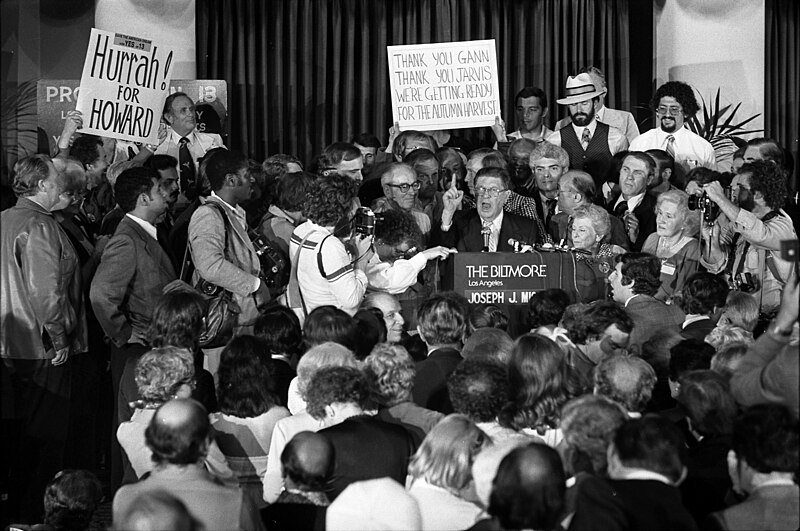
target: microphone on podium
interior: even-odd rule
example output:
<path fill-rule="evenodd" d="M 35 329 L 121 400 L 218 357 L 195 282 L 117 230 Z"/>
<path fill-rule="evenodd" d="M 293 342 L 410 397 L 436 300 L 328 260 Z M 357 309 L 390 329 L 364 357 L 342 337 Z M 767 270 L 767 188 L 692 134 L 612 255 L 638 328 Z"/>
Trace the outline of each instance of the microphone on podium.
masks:
<path fill-rule="evenodd" d="M 484 225 L 481 231 L 482 236 L 483 234 L 484 246 L 481 252 L 489 252 L 490 246 L 490 242 L 491 230 L 490 226 Z"/>

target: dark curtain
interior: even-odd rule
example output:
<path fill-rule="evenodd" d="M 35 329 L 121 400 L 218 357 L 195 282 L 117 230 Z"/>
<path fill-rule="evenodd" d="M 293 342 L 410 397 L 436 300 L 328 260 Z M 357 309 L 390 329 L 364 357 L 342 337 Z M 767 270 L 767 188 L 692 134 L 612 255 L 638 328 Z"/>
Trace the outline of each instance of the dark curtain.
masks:
<path fill-rule="evenodd" d="M 197 58 L 198 78 L 227 80 L 229 87 L 230 146 L 260 160 L 274 153 L 290 153 L 308 162 L 330 142 L 344 140 L 363 132 L 372 132 L 385 144 L 392 121 L 386 45 L 496 39 L 501 107 L 509 130 L 515 127 L 513 95 L 526 84 L 542 87 L 550 98 L 550 113 L 545 123 L 550 127 L 567 112 L 554 101 L 563 94 L 566 77 L 591 64 L 604 70 L 609 85 L 608 107 L 630 109 L 628 0 L 197 0 Z M 474 142 L 486 144 L 493 140 L 489 128 L 458 131 Z"/>
<path fill-rule="evenodd" d="M 765 63 L 765 136 L 773 138 L 791 151 L 795 164 L 793 179 L 793 190 L 797 190 L 800 161 L 798 159 L 800 144 L 800 69 L 800 3 L 796 0 L 766 0 Z"/>

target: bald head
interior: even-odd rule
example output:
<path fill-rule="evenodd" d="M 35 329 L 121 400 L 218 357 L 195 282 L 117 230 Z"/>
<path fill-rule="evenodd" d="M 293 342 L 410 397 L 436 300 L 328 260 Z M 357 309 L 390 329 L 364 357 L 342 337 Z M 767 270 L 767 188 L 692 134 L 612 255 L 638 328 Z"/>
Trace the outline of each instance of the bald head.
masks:
<path fill-rule="evenodd" d="M 617 355 L 606 358 L 596 367 L 594 373 L 595 393 L 606 397 L 617 402 L 630 412 L 642 412 L 649 401 L 656 381 L 656 375 L 654 369 L 646 362 L 639 357 Z"/>
<path fill-rule="evenodd" d="M 324 487 L 333 459 L 333 447 L 327 438 L 319 434 L 308 431 L 304 431 L 295 435 L 287 444 L 281 455 L 281 461 L 284 477 L 296 487 L 302 490 L 320 490 Z"/>
<path fill-rule="evenodd" d="M 147 445 L 153 452 L 153 460 L 159 463 L 179 464 L 180 465 L 197 463 L 205 457 L 210 435 L 210 425 L 207 413 L 204 407 L 196 401 L 189 399 L 175 399 L 167 402 L 157 409 L 146 430 L 145 437 Z"/>

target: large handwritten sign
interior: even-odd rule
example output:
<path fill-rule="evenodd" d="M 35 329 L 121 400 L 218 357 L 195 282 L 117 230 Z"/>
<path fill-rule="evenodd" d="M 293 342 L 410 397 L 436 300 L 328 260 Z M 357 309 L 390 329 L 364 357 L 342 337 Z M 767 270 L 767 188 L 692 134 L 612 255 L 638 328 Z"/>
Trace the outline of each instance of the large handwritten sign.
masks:
<path fill-rule="evenodd" d="M 224 139 L 226 135 L 227 109 L 228 104 L 226 80 L 192 80 L 172 79 L 167 93 L 184 92 L 196 103 L 197 129 L 202 132 L 219 133 Z M 76 108 L 76 104 L 80 90 L 80 81 L 73 79 L 48 79 L 37 82 L 37 107 L 38 125 L 47 135 L 51 153 L 57 143 L 68 112 Z M 160 120 L 163 102 L 158 114 Z"/>
<path fill-rule="evenodd" d="M 394 46 L 387 46 L 393 117 L 402 129 L 431 130 L 491 126 L 500 112 L 496 53 L 494 40 L 472 41 Z"/>
<path fill-rule="evenodd" d="M 465 296 L 470 303 L 506 305 L 527 305 L 532 295 L 539 291 L 552 288 L 560 288 L 567 292 L 571 300 L 585 302 L 597 297 L 598 289 L 597 280 L 591 268 L 586 262 L 578 260 L 572 253 L 562 252 L 534 252 L 532 253 L 460 253 L 453 255 L 453 290 Z"/>
<path fill-rule="evenodd" d="M 81 86 L 76 107 L 83 114 L 83 132 L 135 142 L 157 143 L 159 123 L 171 76 L 173 51 L 169 46 L 148 39 L 100 30 L 93 28 L 91 34 L 81 80 Z"/>

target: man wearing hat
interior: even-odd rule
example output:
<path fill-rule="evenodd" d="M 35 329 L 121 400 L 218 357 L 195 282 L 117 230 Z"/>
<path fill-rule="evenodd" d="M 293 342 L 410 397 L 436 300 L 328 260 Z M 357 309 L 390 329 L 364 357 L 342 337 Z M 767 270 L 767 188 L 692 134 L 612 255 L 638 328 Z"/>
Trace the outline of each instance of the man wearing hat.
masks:
<path fill-rule="evenodd" d="M 595 114 L 597 121 L 619 129 L 624 133 L 629 143 L 632 143 L 635 138 L 639 136 L 639 129 L 633 116 L 630 112 L 609 108 L 604 105 L 605 98 L 608 91 L 607 86 L 603 72 L 598 68 L 594 66 L 589 66 L 583 71 L 590 76 L 596 88 L 602 89 L 602 94 L 594 106 Z M 565 117 L 558 122 L 555 129 L 558 130 L 570 124 L 571 120 L 570 117 Z"/>
<path fill-rule="evenodd" d="M 595 182 L 597 190 L 601 189 L 614 154 L 627 149 L 628 142 L 623 132 L 618 129 L 596 121 L 595 106 L 603 93 L 603 89 L 596 87 L 589 74 L 584 73 L 568 77 L 566 85 L 565 98 L 557 100 L 558 104 L 568 106 L 571 124 L 549 135 L 547 141 L 565 149 L 570 157 L 570 169 L 584 171 L 590 174 Z"/>

